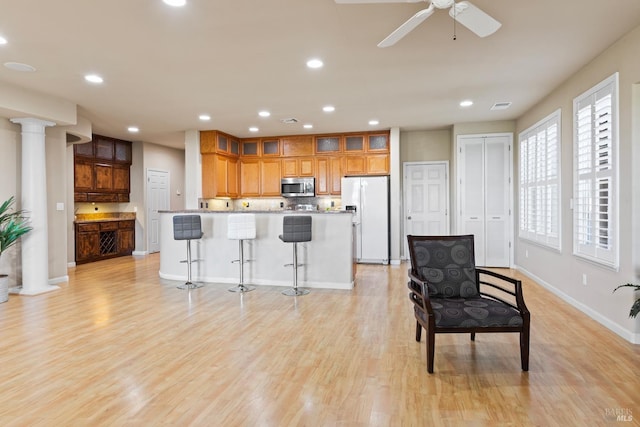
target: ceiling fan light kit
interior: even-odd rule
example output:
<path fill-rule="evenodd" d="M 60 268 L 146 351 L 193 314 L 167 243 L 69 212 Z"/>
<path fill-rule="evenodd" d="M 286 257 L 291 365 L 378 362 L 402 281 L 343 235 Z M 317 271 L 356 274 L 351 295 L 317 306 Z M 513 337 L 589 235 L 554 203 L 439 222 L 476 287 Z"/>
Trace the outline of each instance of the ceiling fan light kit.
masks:
<path fill-rule="evenodd" d="M 377 45 L 382 48 L 392 46 L 414 29 L 435 12 L 435 9 L 443 9 L 450 8 L 449 15 L 457 22 L 458 22 L 480 37 L 486 37 L 494 33 L 501 27 L 501 23 L 474 5 L 467 1 L 461 1 L 457 3 L 453 0 L 431 0 L 428 7 L 419 11 L 410 18 Z M 334 0 L 339 4 L 387 3 L 414 3 L 427 0 Z"/>

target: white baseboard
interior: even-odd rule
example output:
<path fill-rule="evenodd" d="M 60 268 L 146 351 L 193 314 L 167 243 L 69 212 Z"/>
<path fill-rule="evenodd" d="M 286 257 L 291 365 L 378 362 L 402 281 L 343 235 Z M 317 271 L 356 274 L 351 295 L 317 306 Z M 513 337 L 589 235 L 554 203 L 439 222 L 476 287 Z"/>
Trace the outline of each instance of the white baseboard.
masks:
<path fill-rule="evenodd" d="M 584 313 L 588 316 L 612 331 L 626 340 L 634 344 L 640 344 L 640 335 L 626 329 L 584 304 L 576 300 L 572 297 L 543 280 L 534 274 L 523 268 L 516 265 L 515 268 L 522 273 L 529 277 L 548 290 L 563 300 Z"/>
<path fill-rule="evenodd" d="M 75 268 L 76 266 L 76 262 L 68 262 L 67 264 L 68 268 Z"/>
<path fill-rule="evenodd" d="M 400 259 L 394 260 L 396 259 L 392 259 L 390 262 L 391 265 L 401 265 L 401 261 Z"/>
<path fill-rule="evenodd" d="M 133 251 L 132 254 L 134 256 L 144 256 L 148 254 L 148 252 L 146 251 Z"/>
<path fill-rule="evenodd" d="M 69 279 L 69 276 L 67 275 L 55 278 L 53 278 L 48 280 L 48 284 L 52 286 L 61 283 L 68 283 Z"/>

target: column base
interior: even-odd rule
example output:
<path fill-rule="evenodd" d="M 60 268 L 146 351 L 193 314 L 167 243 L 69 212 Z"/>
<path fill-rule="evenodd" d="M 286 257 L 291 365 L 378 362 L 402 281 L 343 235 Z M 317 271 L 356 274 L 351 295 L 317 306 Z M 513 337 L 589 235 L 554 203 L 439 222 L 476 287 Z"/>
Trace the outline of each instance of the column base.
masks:
<path fill-rule="evenodd" d="M 10 288 L 9 291 L 10 294 L 26 295 L 29 296 L 37 295 L 57 290 L 61 288 L 58 286 L 52 285 L 48 285 L 42 288 L 32 289 L 27 290 L 20 286 Z"/>

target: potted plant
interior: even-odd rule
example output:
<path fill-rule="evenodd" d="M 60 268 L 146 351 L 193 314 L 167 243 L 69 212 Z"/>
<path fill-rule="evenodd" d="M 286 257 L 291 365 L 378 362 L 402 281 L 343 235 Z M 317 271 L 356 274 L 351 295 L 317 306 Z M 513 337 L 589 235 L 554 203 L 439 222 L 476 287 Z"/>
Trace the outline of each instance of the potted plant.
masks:
<path fill-rule="evenodd" d="M 634 318 L 640 313 L 640 297 L 638 297 L 633 304 L 630 310 L 629 317 Z M 613 292 L 614 292 L 620 288 L 626 287 L 630 287 L 635 289 L 636 291 L 640 291 L 640 285 L 630 284 L 632 283 L 628 283 L 619 286 L 614 289 Z"/>
<path fill-rule="evenodd" d="M 13 196 L 0 205 L 0 258 L 3 252 L 16 243 L 20 237 L 32 229 L 28 224 L 28 220 L 24 216 L 24 210 L 13 210 L 14 198 Z M 8 275 L 4 274 L 0 274 L 0 303 L 8 301 Z"/>

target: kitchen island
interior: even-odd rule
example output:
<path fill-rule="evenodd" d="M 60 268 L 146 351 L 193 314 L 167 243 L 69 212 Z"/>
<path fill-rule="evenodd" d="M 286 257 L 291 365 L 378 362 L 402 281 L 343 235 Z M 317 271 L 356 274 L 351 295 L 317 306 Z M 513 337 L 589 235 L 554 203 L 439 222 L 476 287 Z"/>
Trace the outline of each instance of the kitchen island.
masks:
<path fill-rule="evenodd" d="M 353 244 L 352 213 L 340 211 L 228 211 L 186 210 L 182 211 L 160 211 L 160 278 L 185 281 L 187 277 L 187 265 L 179 261 L 186 259 L 186 241 L 173 239 L 173 216 L 184 214 L 197 214 L 201 216 L 203 235 L 201 239 L 191 241 L 192 258 L 201 261 L 192 263 L 192 280 L 197 282 L 212 283 L 237 284 L 239 280 L 239 266 L 231 261 L 238 259 L 238 241 L 227 239 L 227 217 L 235 213 L 253 213 L 256 217 L 256 239 L 244 241 L 244 260 L 251 260 L 244 265 L 244 284 L 292 287 L 293 273 L 291 266 L 284 266 L 292 263 L 293 243 L 283 243 L 278 237 L 282 232 L 283 215 L 312 215 L 312 241 L 298 244 L 298 262 L 303 265 L 298 268 L 298 287 L 314 288 L 353 289 L 355 270 Z"/>

